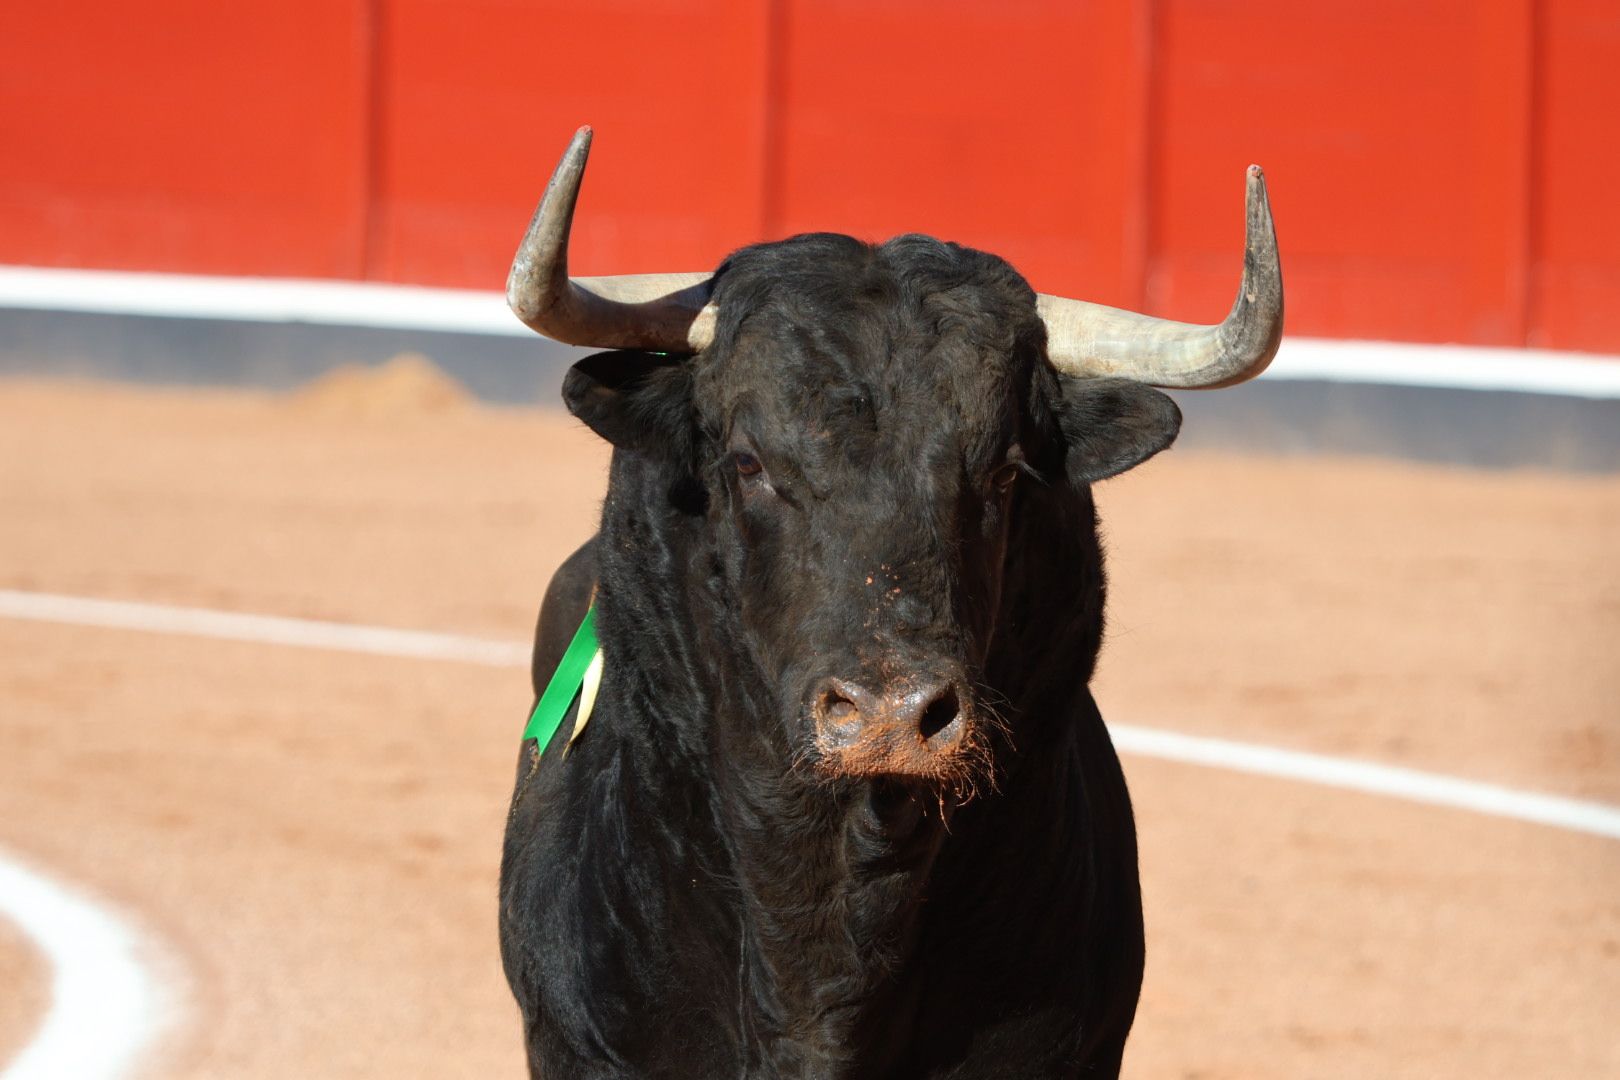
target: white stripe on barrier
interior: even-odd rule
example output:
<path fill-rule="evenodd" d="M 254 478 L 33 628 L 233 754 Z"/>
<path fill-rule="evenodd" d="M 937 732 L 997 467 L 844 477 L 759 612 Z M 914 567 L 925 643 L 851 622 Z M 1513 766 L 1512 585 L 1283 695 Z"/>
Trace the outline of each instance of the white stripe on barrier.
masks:
<path fill-rule="evenodd" d="M 510 313 L 501 294 L 492 292 L 336 281 L 248 278 L 133 272 L 0 266 L 0 308 L 255 322 L 286 322 L 506 336 L 533 337 L 533 333 Z"/>
<path fill-rule="evenodd" d="M 168 1021 L 171 1007 L 166 994 L 140 961 L 143 947 L 137 934 L 119 917 L 80 894 L 28 868 L 0 850 L 0 916 L 12 922 L 40 949 L 50 966 L 51 1002 L 42 1025 L 31 1042 L 0 1074 L 0 1080 L 106 1080 L 126 1076 Z"/>
<path fill-rule="evenodd" d="M 287 322 L 532 338 L 532 332 L 510 314 L 500 293 L 353 282 L 247 278 L 113 271 L 0 266 L 0 308 L 280 323 Z M 1343 341 L 1289 337 L 1263 380 L 1309 380 L 1549 394 L 1596 398 L 1620 398 L 1620 358 L 1541 350 L 1363 341 Z"/>
<path fill-rule="evenodd" d="M 1620 809 L 1601 804 L 1535 793 L 1406 768 L 1135 726 L 1110 724 L 1115 744 L 1124 753 L 1281 778 L 1519 820 L 1573 831 L 1620 839 Z M 415 658 L 458 661 L 505 667 L 527 667 L 531 649 L 520 643 L 347 624 L 0 589 L 0 616 L 33 620 Z"/>
<path fill-rule="evenodd" d="M 1548 350 L 1517 349 L 1369 341 L 1286 338 L 1276 360 L 1260 379 L 1274 381 L 1321 381 L 1400 386 L 1542 394 L 1600 399 L 1620 399 L 1620 357 L 1603 358 Z"/>

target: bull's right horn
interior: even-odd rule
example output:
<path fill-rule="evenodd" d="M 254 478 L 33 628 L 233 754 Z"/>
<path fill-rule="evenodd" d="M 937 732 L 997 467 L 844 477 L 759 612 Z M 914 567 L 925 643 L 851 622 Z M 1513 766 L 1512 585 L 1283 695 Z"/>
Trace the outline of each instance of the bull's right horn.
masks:
<path fill-rule="evenodd" d="M 1168 388 L 1219 388 L 1246 381 L 1264 371 L 1277 351 L 1283 328 L 1283 288 L 1274 228 L 1262 170 L 1252 164 L 1247 172 L 1245 261 L 1240 288 L 1232 309 L 1222 323 L 1207 325 L 1182 323 L 1100 305 L 1043 294 L 1038 297 L 1038 309 L 1048 329 L 1048 356 L 1059 371 L 1086 376 L 1116 376 Z"/>
<path fill-rule="evenodd" d="M 592 139 L 590 127 L 579 127 L 554 173 L 511 266 L 507 286 L 507 303 L 520 320 L 539 333 L 572 345 L 688 354 L 705 348 L 713 339 L 716 308 L 710 303 L 711 273 L 646 274 L 570 279 L 567 258 L 572 219 Z"/>

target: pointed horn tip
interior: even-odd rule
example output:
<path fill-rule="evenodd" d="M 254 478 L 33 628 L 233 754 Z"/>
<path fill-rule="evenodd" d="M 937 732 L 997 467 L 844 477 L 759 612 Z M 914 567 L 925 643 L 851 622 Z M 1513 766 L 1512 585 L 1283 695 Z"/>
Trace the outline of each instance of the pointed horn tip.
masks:
<path fill-rule="evenodd" d="M 1246 187 L 1249 197 L 1264 202 L 1268 201 L 1267 188 L 1264 171 L 1259 165 L 1251 164 L 1246 168 Z"/>
<path fill-rule="evenodd" d="M 593 134 L 591 127 L 586 125 L 578 128 L 557 160 L 547 185 L 546 192 L 547 197 L 560 185 L 573 186 L 582 178 L 592 146 Z"/>
<path fill-rule="evenodd" d="M 1275 249 L 1275 228 L 1263 171 L 1260 166 L 1252 164 L 1246 169 L 1246 214 L 1248 221 L 1248 246 L 1252 248 L 1256 242 Z"/>
<path fill-rule="evenodd" d="M 571 225 L 573 212 L 585 171 L 593 138 L 593 130 L 590 125 L 581 125 L 576 131 L 554 168 L 518 249 L 508 280 L 518 277 L 518 261 L 532 264 L 538 261 L 549 263 L 560 256 L 566 266 L 567 233 Z M 561 228 L 561 245 L 557 244 L 556 231 Z"/>
<path fill-rule="evenodd" d="M 555 173 L 560 174 L 566 171 L 583 171 L 585 162 L 588 158 L 594 138 L 593 129 L 588 125 L 583 125 L 576 130 L 559 161 Z"/>

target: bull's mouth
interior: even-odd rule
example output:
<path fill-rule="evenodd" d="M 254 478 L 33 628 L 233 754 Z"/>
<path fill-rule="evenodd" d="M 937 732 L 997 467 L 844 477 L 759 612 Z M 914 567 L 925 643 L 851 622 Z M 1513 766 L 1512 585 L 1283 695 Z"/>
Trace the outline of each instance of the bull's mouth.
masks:
<path fill-rule="evenodd" d="M 882 778 L 869 782 L 865 810 L 872 825 L 893 841 L 901 841 L 916 836 L 925 821 L 931 818 L 947 825 L 955 807 L 955 801 L 941 798 L 923 786 L 895 778 Z"/>

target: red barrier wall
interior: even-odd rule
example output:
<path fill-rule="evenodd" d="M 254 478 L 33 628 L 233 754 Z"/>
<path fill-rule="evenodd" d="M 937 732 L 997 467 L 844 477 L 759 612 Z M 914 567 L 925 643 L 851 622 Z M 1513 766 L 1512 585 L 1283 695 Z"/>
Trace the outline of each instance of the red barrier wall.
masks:
<path fill-rule="evenodd" d="M 365 148 L 370 121 L 367 68 L 371 38 L 364 0 L 168 0 L 154 4 L 21 4 L 8 7 L 0 40 L 0 263 L 345 277 L 361 275 L 367 188 Z"/>
<path fill-rule="evenodd" d="M 999 0 L 276 0 L 162 0 L 149 4 L 31 5 L 9 13 L 0 52 L 0 262 L 373 279 L 495 289 L 558 152 L 579 122 L 599 133 L 576 230 L 576 268 L 586 272 L 705 268 L 742 243 L 827 228 L 873 238 L 920 230 L 1000 252 L 1042 288 L 1202 321 L 1224 313 L 1240 267 L 1242 167 L 1252 160 L 1267 166 L 1289 287 L 1291 332 L 1620 351 L 1620 145 L 1620 9 L 1610 0 Z"/>

